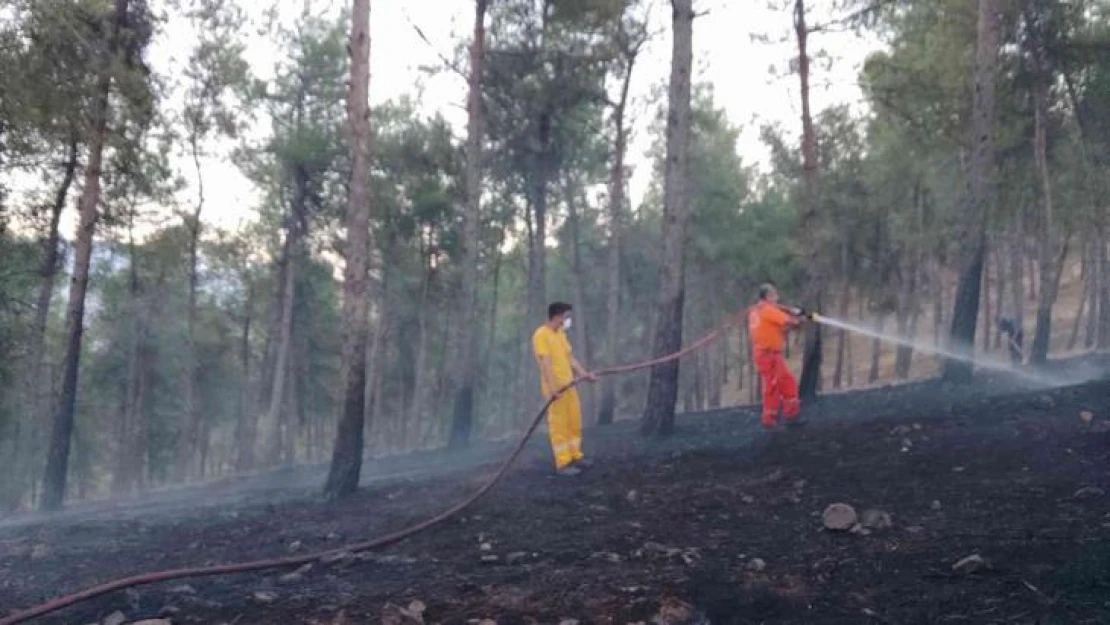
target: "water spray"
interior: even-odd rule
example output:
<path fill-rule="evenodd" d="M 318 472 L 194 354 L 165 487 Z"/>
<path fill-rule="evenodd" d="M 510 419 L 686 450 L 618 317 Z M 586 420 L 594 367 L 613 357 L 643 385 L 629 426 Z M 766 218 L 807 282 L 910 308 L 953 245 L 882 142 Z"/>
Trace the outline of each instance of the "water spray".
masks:
<path fill-rule="evenodd" d="M 864 326 L 798 309 L 787 309 L 793 314 L 810 320 L 815 323 L 842 330 L 940 357 L 959 361 L 990 370 L 1011 374 L 1025 381 L 1044 387 L 1058 386 L 1067 382 L 1030 373 L 1007 363 L 958 352 L 926 342 L 922 342 L 884 333 Z"/>

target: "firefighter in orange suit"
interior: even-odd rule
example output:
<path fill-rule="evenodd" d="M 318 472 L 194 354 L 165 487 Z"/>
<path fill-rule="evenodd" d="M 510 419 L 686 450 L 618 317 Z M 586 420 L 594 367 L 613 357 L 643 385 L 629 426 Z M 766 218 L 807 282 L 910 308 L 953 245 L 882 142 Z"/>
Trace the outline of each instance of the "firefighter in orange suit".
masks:
<path fill-rule="evenodd" d="M 566 332 L 571 326 L 572 305 L 562 302 L 555 302 L 548 306 L 548 321 L 535 331 L 532 338 L 534 351 L 540 375 L 542 393 L 545 399 L 550 399 L 551 395 L 571 382 L 577 377 L 595 382 L 596 377 L 585 369 L 574 357 Z M 549 432 L 557 473 L 561 475 L 572 476 L 580 473 L 580 467 L 590 466 L 581 451 L 582 423 L 579 395 L 573 387 L 565 392 L 548 407 L 547 418 Z"/>
<path fill-rule="evenodd" d="M 748 320 L 755 365 L 761 376 L 763 397 L 761 423 L 765 429 L 773 429 L 777 424 L 780 408 L 788 423 L 796 422 L 800 411 L 800 406 L 797 381 L 788 367 L 783 356 L 787 332 L 801 324 L 804 319 L 802 310 L 790 312 L 778 304 L 778 291 L 771 283 L 760 286 L 758 304 L 750 310 Z"/>

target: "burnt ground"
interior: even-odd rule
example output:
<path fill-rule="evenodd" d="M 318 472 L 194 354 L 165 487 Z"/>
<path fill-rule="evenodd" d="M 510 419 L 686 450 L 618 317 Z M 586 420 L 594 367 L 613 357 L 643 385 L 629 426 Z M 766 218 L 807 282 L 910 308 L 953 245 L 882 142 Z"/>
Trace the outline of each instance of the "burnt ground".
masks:
<path fill-rule="evenodd" d="M 1018 392 L 1014 382 L 995 378 L 961 390 L 930 383 L 835 396 L 810 409 L 807 426 L 769 436 L 759 431 L 752 411 L 740 409 L 680 417 L 676 435 L 664 441 L 642 439 L 631 422 L 587 433 L 587 450 L 600 464 L 576 479 L 552 478 L 542 440 L 534 442 L 503 484 L 461 517 L 381 552 L 316 565 L 293 580 L 280 579 L 288 571 L 169 582 L 109 596 L 41 620 L 45 623 L 94 623 L 119 610 L 132 621 L 164 615 L 174 623 L 416 623 L 386 605 L 424 604 L 424 622 L 558 623 L 566 618 L 585 623 L 984 623 L 1055 624 L 1110 623 L 1110 470 L 1110 381 L 1092 382 L 1048 391 Z M 419 521 L 472 492 L 493 470 L 508 448 L 490 443 L 462 455 L 428 454 L 374 461 L 366 468 L 369 485 L 348 501 L 327 504 L 315 497 L 319 467 L 160 493 L 139 501 L 81 506 L 59 517 L 14 519 L 0 526 L 0 613 L 105 580 L 146 570 L 253 559 L 328 548 L 378 535 Z M 836 502 L 889 513 L 894 526 L 865 534 L 824 531 L 820 513 Z M 953 571 L 954 563 L 976 553 L 987 563 L 975 572 Z"/>

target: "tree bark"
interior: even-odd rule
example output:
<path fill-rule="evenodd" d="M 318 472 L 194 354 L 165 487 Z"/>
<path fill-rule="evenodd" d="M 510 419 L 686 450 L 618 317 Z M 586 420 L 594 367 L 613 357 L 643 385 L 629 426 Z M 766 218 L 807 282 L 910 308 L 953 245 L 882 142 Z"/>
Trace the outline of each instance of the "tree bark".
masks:
<path fill-rule="evenodd" d="M 1085 242 L 1080 246 L 1081 252 L 1080 258 L 1081 264 L 1080 276 L 1081 290 L 1078 305 L 1067 343 L 1067 350 L 1074 350 L 1078 342 L 1080 332 L 1085 316 L 1088 301 L 1091 283 L 1091 266 L 1090 257 L 1091 246 Z"/>
<path fill-rule="evenodd" d="M 21 471 L 23 466 L 32 467 L 39 461 L 25 461 L 26 457 L 38 458 L 41 452 L 42 422 L 40 415 L 47 413 L 51 403 L 49 399 L 52 374 L 47 364 L 46 334 L 60 259 L 60 219 L 75 178 L 78 161 L 78 141 L 75 135 L 69 142 L 62 180 L 54 196 L 46 233 L 41 242 L 42 250 L 39 272 L 40 279 L 31 334 L 30 359 L 31 366 L 26 385 L 26 427 L 21 427 L 22 417 L 15 420 L 17 431 L 12 437 L 15 444 L 13 466 Z M 16 484 L 19 493 L 15 497 L 20 497 L 25 486 L 32 486 L 36 476 L 34 469 L 28 468 L 28 473 L 23 474 L 27 480 L 26 484 Z"/>
<path fill-rule="evenodd" d="M 832 385 L 834 389 L 841 389 L 843 385 L 847 342 L 849 338 L 848 332 L 842 329 L 838 332 L 836 358 Z M 847 282 L 842 286 L 842 290 L 838 311 L 842 318 L 847 317 L 850 298 L 850 286 Z"/>
<path fill-rule="evenodd" d="M 1001 23 L 997 0 L 979 0 L 972 119 L 972 142 L 968 176 L 968 200 L 963 221 L 964 239 L 960 270 L 951 323 L 949 348 L 970 357 L 973 351 L 980 296 L 980 291 L 986 245 L 986 225 L 995 198 L 994 175 L 994 157 L 995 82 L 1000 40 Z M 974 369 L 970 362 L 948 358 L 944 363 L 942 377 L 949 382 L 969 382 Z"/>
<path fill-rule="evenodd" d="M 617 364 L 620 326 L 620 313 L 622 236 L 624 224 L 626 173 L 625 161 L 627 149 L 628 130 L 624 124 L 634 66 L 639 47 L 635 45 L 624 51 L 625 64 L 620 96 L 614 109 L 613 122 L 614 129 L 613 162 L 610 170 L 608 206 L 609 234 L 607 262 L 606 325 L 605 359 L 608 366 Z M 602 381 L 602 396 L 598 417 L 598 425 L 609 425 L 614 421 L 617 381 L 611 376 Z"/>
<path fill-rule="evenodd" d="M 1057 297 L 1064 262 L 1067 252 L 1067 237 L 1059 231 L 1054 210 L 1051 182 L 1047 159 L 1048 91 L 1052 77 L 1040 23 L 1041 16 L 1036 16 L 1027 2 L 1025 9 L 1025 22 L 1029 29 L 1034 75 L 1033 99 L 1034 103 L 1034 157 L 1041 189 L 1042 223 L 1038 250 L 1041 285 L 1037 310 L 1037 319 L 1030 359 L 1032 366 L 1042 366 L 1046 363 L 1051 340 L 1052 311 Z"/>
<path fill-rule="evenodd" d="M 247 289 L 239 341 L 240 381 L 237 432 L 235 439 L 236 443 L 235 467 L 237 471 L 244 471 L 250 468 L 253 456 L 249 451 L 253 448 L 255 438 L 254 433 L 256 422 L 251 416 L 253 407 L 250 400 L 251 356 L 250 347 L 254 298 L 254 284 L 247 278 Z"/>
<path fill-rule="evenodd" d="M 331 498 L 351 495 L 357 490 L 362 463 L 365 410 L 366 353 L 369 317 L 370 186 L 370 111 L 369 107 L 370 51 L 370 0 L 353 0 L 349 48 L 351 73 L 347 102 L 348 126 L 352 166 L 348 191 L 348 202 L 346 220 L 347 240 L 342 319 L 343 327 L 343 412 L 339 422 L 325 492 Z"/>
<path fill-rule="evenodd" d="M 99 71 L 96 94 L 93 100 L 88 142 L 88 154 L 79 206 L 79 222 L 76 235 L 74 266 L 71 281 L 66 325 L 67 343 L 61 393 L 53 425 L 44 478 L 41 508 L 48 511 L 60 509 L 64 499 L 76 405 L 77 387 L 84 323 L 85 301 L 88 285 L 94 234 L 97 221 L 104 148 L 109 136 L 110 98 L 114 68 L 119 54 L 121 33 L 129 6 L 129 0 L 115 0 L 107 55 Z"/>
<path fill-rule="evenodd" d="M 982 297 L 981 307 L 982 311 L 982 348 L 984 352 L 990 352 L 992 328 L 995 324 L 993 322 L 991 300 L 990 249 L 988 249 L 984 259 L 982 283 L 982 289 L 981 293 Z"/>
<path fill-rule="evenodd" d="M 871 360 L 868 379 L 869 384 L 873 384 L 878 380 L 880 372 L 880 360 L 882 348 L 882 341 L 875 337 L 872 341 Z M 886 316 L 881 311 L 878 316 L 877 327 L 877 331 L 882 334 Z"/>
<path fill-rule="evenodd" d="M 266 412 L 259 428 L 259 434 L 263 444 L 258 457 L 264 467 L 272 467 L 280 463 L 282 447 L 282 413 L 285 397 L 285 386 L 289 376 L 289 365 L 293 327 L 293 305 L 296 288 L 296 264 L 298 252 L 299 227 L 293 217 L 286 235 L 289 243 L 286 247 L 287 254 L 284 267 L 284 284 L 281 290 L 283 295 L 279 301 L 280 317 L 277 329 L 277 338 Z"/>
<path fill-rule="evenodd" d="M 589 340 L 588 308 L 586 303 L 585 270 L 582 262 L 580 244 L 580 217 L 573 184 L 568 181 L 565 191 L 568 214 L 568 223 L 570 242 L 570 254 L 576 314 L 573 329 L 577 351 L 581 354 L 580 360 L 588 367 L 592 366 L 593 360 L 592 347 Z M 593 384 L 580 389 L 582 404 L 581 411 L 583 415 L 595 415 L 595 398 Z"/>
<path fill-rule="evenodd" d="M 183 397 L 186 428 L 185 441 L 179 447 L 179 464 L 186 480 L 195 477 L 203 477 L 203 461 L 198 462 L 199 453 L 203 445 L 200 440 L 203 430 L 196 400 L 198 363 L 197 362 L 196 335 L 199 241 L 202 227 L 201 218 L 205 200 L 205 194 L 198 138 L 194 132 L 190 138 L 191 151 L 198 182 L 197 200 L 192 214 L 186 218 L 186 228 L 189 234 L 188 249 L 188 296 L 186 316 L 186 333 L 183 380 L 184 392 Z"/>
<path fill-rule="evenodd" d="M 808 252 L 805 265 L 807 274 L 806 305 L 812 310 L 822 310 L 825 282 L 827 278 L 821 256 L 824 238 L 819 221 L 820 169 L 816 131 L 813 123 L 810 104 L 810 59 L 808 53 L 808 36 L 810 32 L 806 22 L 806 8 L 804 0 L 795 0 L 793 16 L 795 33 L 798 50 L 798 70 L 800 86 L 802 134 L 803 183 L 802 230 L 806 235 Z M 821 325 L 816 323 L 806 324 L 802 367 L 799 385 L 799 396 L 804 401 L 815 399 L 821 383 L 821 368 L 823 355 Z"/>
<path fill-rule="evenodd" d="M 1101 233 L 1098 249 L 1099 281 L 1099 316 L 1100 320 L 1098 329 L 1097 346 L 1100 349 L 1110 348 L 1110 255 L 1107 251 L 1107 242 L 1106 238 L 1109 234 L 1104 226 Z"/>
<path fill-rule="evenodd" d="M 485 132 L 485 121 L 482 97 L 482 80 L 485 63 L 485 18 L 489 0 L 475 0 L 474 30 L 470 48 L 470 67 L 468 101 L 468 134 L 466 148 L 466 167 L 467 203 L 460 245 L 463 251 L 463 269 L 461 291 L 462 326 L 458 330 L 457 340 L 452 342 L 456 353 L 453 369 L 455 381 L 450 440 L 451 448 L 460 448 L 469 444 L 474 424 L 474 409 L 476 372 L 475 343 L 472 331 L 476 323 L 481 215 L 482 149 Z"/>
<path fill-rule="evenodd" d="M 672 0 L 673 47 L 670 80 L 664 194 L 663 243 L 657 304 L 656 327 L 653 353 L 657 358 L 676 351 L 681 348 L 684 296 L 684 251 L 687 217 L 687 186 L 691 120 L 692 27 L 694 16 L 691 0 Z M 672 361 L 652 368 L 642 429 L 645 434 L 668 435 L 672 433 L 678 389 L 679 362 Z"/>

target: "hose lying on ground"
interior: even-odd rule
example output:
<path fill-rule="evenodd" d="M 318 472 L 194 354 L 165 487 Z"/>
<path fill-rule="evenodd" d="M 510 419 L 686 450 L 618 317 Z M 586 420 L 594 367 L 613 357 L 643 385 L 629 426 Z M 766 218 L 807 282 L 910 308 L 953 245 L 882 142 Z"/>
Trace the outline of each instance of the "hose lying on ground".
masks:
<path fill-rule="evenodd" d="M 177 579 L 214 576 L 300 566 L 326 558 L 375 549 L 391 545 L 444 522 L 477 502 L 501 480 L 522 452 L 527 442 L 540 424 L 549 406 L 561 395 L 578 384 L 582 380 L 576 379 L 553 394 L 541 407 L 517 445 L 495 474 L 476 491 L 458 503 L 435 516 L 411 526 L 377 538 L 324 551 L 295 556 L 209 566 L 193 567 L 151 572 L 114 580 L 50 600 L 39 605 L 0 618 L 0 625 L 16 625 L 109 593 L 129 588 Z M 625 374 L 673 361 L 702 348 L 722 337 L 737 318 L 733 317 L 696 341 L 672 353 L 642 362 L 605 368 L 594 372 L 597 377 Z"/>

